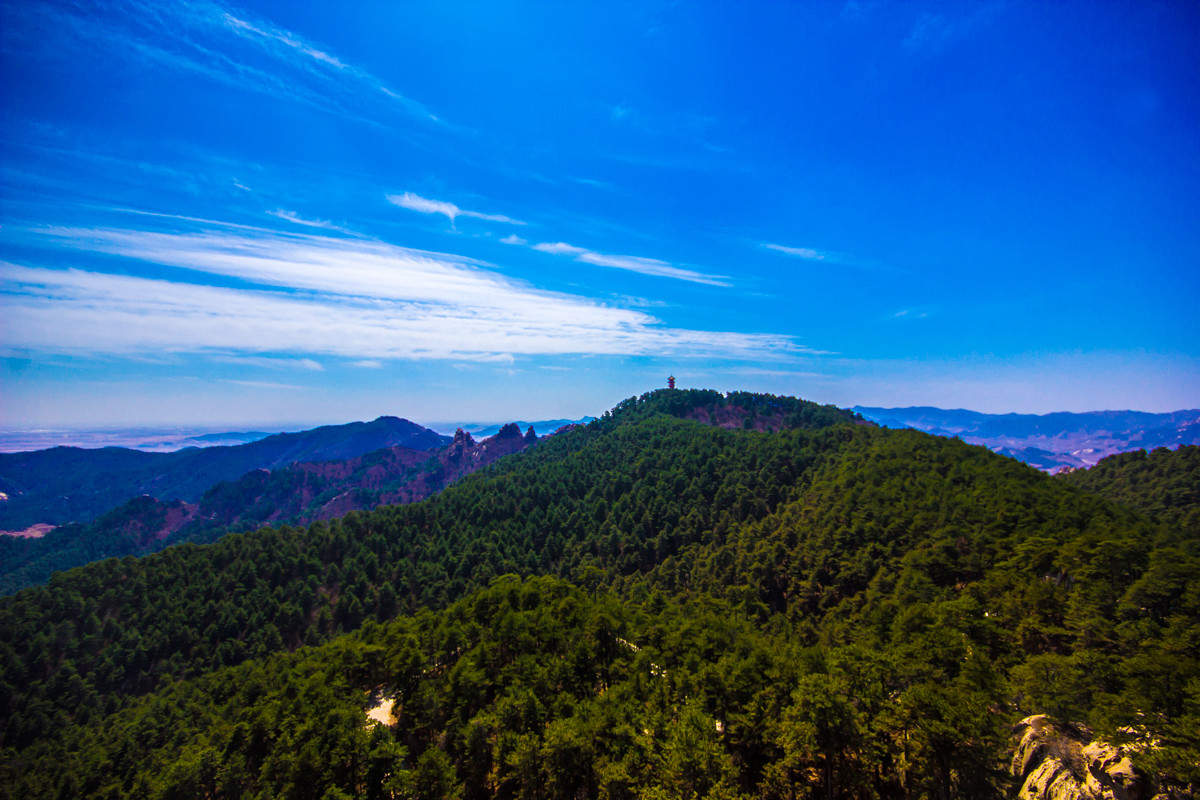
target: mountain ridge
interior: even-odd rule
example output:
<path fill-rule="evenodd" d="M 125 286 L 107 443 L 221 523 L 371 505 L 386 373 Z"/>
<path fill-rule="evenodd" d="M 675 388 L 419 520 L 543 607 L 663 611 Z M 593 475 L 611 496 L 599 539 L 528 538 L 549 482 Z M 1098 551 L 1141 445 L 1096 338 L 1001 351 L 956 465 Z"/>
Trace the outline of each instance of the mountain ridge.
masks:
<path fill-rule="evenodd" d="M 451 439 L 402 418 L 383 416 L 372 421 L 320 427 L 301 432 L 276 434 L 246 444 L 200 448 L 192 447 L 169 453 L 156 453 L 113 447 L 94 449 L 58 447 L 38 451 L 0 454 L 0 490 L 6 497 L 0 504 L 0 530 L 19 530 L 38 523 L 86 522 L 126 501 L 143 494 L 165 500 L 197 501 L 210 486 L 222 480 L 233 480 L 254 469 L 271 468 L 302 460 L 347 458 L 397 444 L 423 450 L 443 444 Z"/>
<path fill-rule="evenodd" d="M 1088 412 L 1054 412 L 1046 414 L 991 414 L 963 409 L 944 409 L 926 406 L 895 408 L 855 406 L 853 410 L 886 427 L 909 427 L 936 435 L 957 437 L 1050 472 L 1093 466 L 1105 457 L 1121 452 L 1200 443 L 1200 409 L 1189 409 L 1163 413 L 1113 410 Z"/>
<path fill-rule="evenodd" d="M 424 451 L 396 445 L 347 459 L 288 463 L 275 469 L 257 468 L 236 479 L 214 483 L 197 502 L 140 495 L 106 512 L 88 524 L 65 525 L 37 540 L 0 541 L 5 560 L 0 575 L 0 595 L 47 580 L 53 572 L 78 566 L 105 557 L 144 555 L 181 542 L 209 542 L 227 533 L 266 525 L 307 524 L 394 503 L 410 503 L 429 497 L 465 475 L 534 444 L 539 440 L 531 426 L 525 434 L 512 422 L 479 443 L 460 429 L 447 446 Z"/>

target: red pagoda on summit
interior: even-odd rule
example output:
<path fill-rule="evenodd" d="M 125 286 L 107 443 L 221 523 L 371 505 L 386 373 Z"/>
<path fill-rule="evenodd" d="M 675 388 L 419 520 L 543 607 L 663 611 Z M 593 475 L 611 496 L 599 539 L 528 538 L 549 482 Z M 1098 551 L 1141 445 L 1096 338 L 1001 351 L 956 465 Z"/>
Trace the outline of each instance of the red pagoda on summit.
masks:
<path fill-rule="evenodd" d="M 675 378 L 673 375 L 668 377 L 668 388 L 673 390 L 675 387 Z"/>

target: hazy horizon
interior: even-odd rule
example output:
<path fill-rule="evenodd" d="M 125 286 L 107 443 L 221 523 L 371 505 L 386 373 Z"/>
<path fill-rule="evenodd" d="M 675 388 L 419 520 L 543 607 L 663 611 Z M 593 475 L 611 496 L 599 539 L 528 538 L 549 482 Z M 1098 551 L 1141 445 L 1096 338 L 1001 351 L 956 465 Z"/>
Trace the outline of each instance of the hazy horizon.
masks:
<path fill-rule="evenodd" d="M 172 452 L 187 447 L 240 444 L 280 433 L 294 433 L 321 427 L 372 421 L 373 417 L 366 419 L 327 420 L 312 422 L 281 422 L 264 424 L 189 426 L 185 424 L 170 426 L 124 426 L 120 425 L 61 427 L 52 426 L 17 428 L 0 423 L 0 453 L 23 452 L 65 446 L 89 449 L 112 446 L 155 452 Z M 422 420 L 395 413 L 383 415 L 402 418 L 444 435 L 451 435 L 459 427 L 473 433 L 484 431 L 485 435 L 505 424 L 516 422 L 523 426 L 532 425 L 540 436 L 554 431 L 544 424 L 548 422 L 562 424 L 594 418 L 611 409 L 606 408 L 578 416 L 537 419 L 517 416 L 493 419 Z M 1193 408 L 1180 408 L 1159 412 L 1146 412 L 1141 409 L 1094 409 L 1083 412 L 1047 412 L 1036 416 L 1064 413 L 1081 414 L 1115 412 L 1167 414 L 1200 410 Z M 884 407 L 855 404 L 844 408 L 860 408 L 881 411 L 902 411 L 923 406 Z M 931 407 L 942 411 L 999 414 L 1017 412 L 979 412 L 975 409 Z M 199 437 L 209 437 L 209 442 L 193 441 Z"/>

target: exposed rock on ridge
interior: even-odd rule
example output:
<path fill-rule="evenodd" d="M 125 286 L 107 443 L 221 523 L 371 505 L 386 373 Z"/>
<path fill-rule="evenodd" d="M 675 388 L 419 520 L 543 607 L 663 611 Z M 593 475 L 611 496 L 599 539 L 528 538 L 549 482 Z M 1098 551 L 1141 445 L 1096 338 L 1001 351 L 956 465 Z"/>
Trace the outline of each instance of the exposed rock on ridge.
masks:
<path fill-rule="evenodd" d="M 1168 800 L 1169 795 L 1156 793 L 1153 785 L 1136 771 L 1129 757 L 1122 749 L 1092 738 L 1091 732 L 1081 726 L 1060 724 L 1043 714 L 1025 718 L 1015 726 L 1014 732 L 1021 736 L 1011 763 L 1011 773 L 1023 782 L 1017 797 L 1023 800 Z"/>

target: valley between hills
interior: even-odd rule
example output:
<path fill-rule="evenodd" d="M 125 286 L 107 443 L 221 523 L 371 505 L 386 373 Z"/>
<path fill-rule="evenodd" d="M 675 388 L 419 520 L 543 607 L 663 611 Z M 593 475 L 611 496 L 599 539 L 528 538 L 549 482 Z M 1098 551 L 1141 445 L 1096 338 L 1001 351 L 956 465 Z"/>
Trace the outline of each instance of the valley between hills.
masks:
<path fill-rule="evenodd" d="M 788 397 L 662 389 L 626 401 L 589 423 L 541 433 L 508 425 L 489 437 L 444 437 L 395 417 L 377 420 L 350 446 L 327 430 L 173 454 L 85 451 L 73 472 L 31 453 L 0 455 L 8 528 L 36 522 L 60 525 L 41 539 L 4 539 L 0 641 L 0 797 L 332 798 L 1192 798 L 1200 787 L 1200 447 L 1189 444 L 1110 456 L 1089 467 L 1055 476 L 963 440 L 874 425 L 858 413 Z"/>

